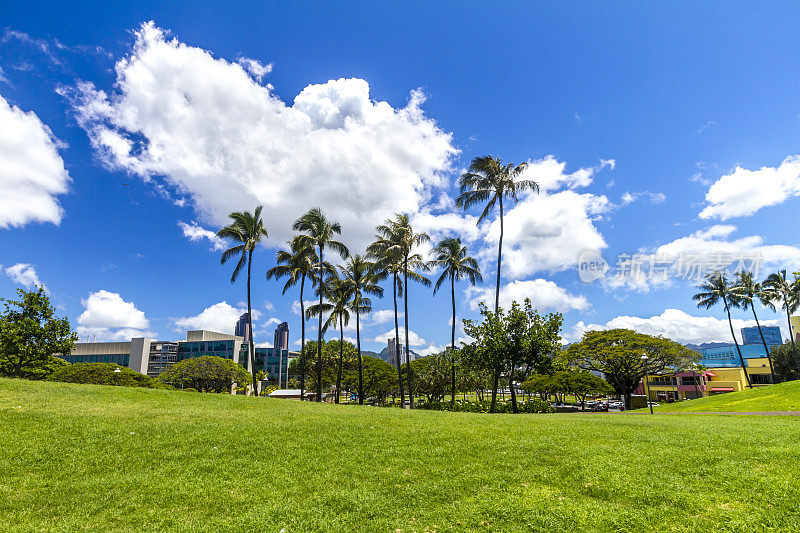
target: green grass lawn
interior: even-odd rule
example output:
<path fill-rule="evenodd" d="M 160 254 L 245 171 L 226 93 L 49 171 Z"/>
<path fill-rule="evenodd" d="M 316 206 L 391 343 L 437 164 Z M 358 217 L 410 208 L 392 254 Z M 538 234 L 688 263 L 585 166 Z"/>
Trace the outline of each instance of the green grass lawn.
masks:
<path fill-rule="evenodd" d="M 779 411 L 800 411 L 800 381 L 793 381 L 780 384 L 746 390 L 739 392 L 721 394 L 689 401 L 684 401 L 671 404 L 662 403 L 659 407 L 655 407 L 653 411 L 662 412 L 719 412 L 723 411 L 736 412 Z"/>
<path fill-rule="evenodd" d="M 659 417 L 610 414 L 490 415 L 312 404 L 250 397 L 11 380 L 0 380 L 0 531 L 227 531 L 258 532 L 531 531 L 797 531 L 800 527 L 800 463 L 797 459 L 800 423 L 791 417 L 734 417 L 714 415 Z"/>

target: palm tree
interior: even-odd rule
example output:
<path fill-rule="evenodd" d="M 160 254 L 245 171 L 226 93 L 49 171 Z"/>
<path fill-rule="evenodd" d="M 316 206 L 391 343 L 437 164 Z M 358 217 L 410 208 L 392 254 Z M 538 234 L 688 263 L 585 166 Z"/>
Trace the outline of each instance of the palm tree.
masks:
<path fill-rule="evenodd" d="M 739 306 L 735 300 L 735 296 L 731 291 L 731 285 L 728 281 L 724 273 L 716 271 L 707 275 L 704 283 L 697 287 L 703 291 L 694 295 L 692 299 L 698 302 L 698 307 L 703 307 L 708 309 L 722 301 L 726 312 L 732 337 L 734 341 L 739 358 L 741 367 L 744 373 L 748 387 L 752 389 L 752 386 L 740 348 L 733 329 L 730 308 Z"/>
<path fill-rule="evenodd" d="M 451 340 L 451 405 L 455 400 L 456 379 L 455 370 L 455 346 L 456 312 L 454 284 L 466 277 L 472 285 L 482 281 L 482 276 L 477 261 L 473 258 L 467 255 L 467 247 L 463 246 L 460 238 L 449 237 L 441 241 L 434 250 L 436 257 L 432 264 L 443 268 L 442 272 L 434 286 L 434 295 L 446 280 L 450 279 L 451 289 L 452 315 Z"/>
<path fill-rule="evenodd" d="M 334 239 L 335 236 L 341 234 L 341 227 L 339 223 L 328 219 L 320 208 L 313 208 L 293 223 L 293 230 L 304 233 L 296 237 L 303 246 L 308 246 L 317 250 L 316 267 L 318 279 L 319 305 L 323 303 L 325 273 L 331 271 L 330 265 L 324 261 L 324 249 L 328 247 L 345 259 L 349 256 L 349 251 L 344 244 Z M 317 401 L 322 402 L 322 339 L 323 335 L 322 324 L 322 314 L 319 314 L 318 333 L 318 348 L 316 372 L 317 376 Z"/>
<path fill-rule="evenodd" d="M 502 249 L 504 230 L 504 198 L 517 202 L 519 193 L 527 190 L 538 192 L 540 186 L 533 180 L 517 180 L 527 166 L 527 162 L 516 165 L 511 163 L 504 165 L 501 160 L 489 155 L 473 158 L 467 173 L 463 174 L 459 179 L 460 193 L 456 201 L 456 207 L 467 209 L 477 204 L 486 203 L 478 220 L 478 224 L 484 221 L 497 204 L 499 208 L 500 232 L 498 250 L 496 285 L 495 314 L 499 308 L 499 298 L 501 271 Z"/>
<path fill-rule="evenodd" d="M 257 395 L 257 371 L 255 367 L 254 344 L 252 322 L 251 297 L 251 269 L 253 252 L 262 239 L 268 237 L 268 233 L 261 217 L 262 206 L 259 205 L 252 214 L 246 211 L 229 213 L 232 223 L 217 232 L 217 237 L 241 243 L 224 251 L 221 257 L 221 264 L 225 264 L 232 256 L 241 255 L 231 276 L 231 283 L 234 283 L 245 266 L 247 267 L 247 297 L 248 319 L 250 334 L 248 345 L 253 384 L 253 393 Z"/>
<path fill-rule="evenodd" d="M 334 273 L 327 278 L 325 283 L 319 285 L 318 290 L 329 301 L 312 305 L 307 312 L 307 318 L 318 316 L 328 313 L 329 315 L 321 330 L 323 334 L 332 326 L 336 329 L 337 325 L 340 332 L 340 340 L 335 403 L 339 403 L 341 387 L 343 360 L 343 328 L 349 324 L 350 314 L 348 309 L 351 297 L 351 289 Z"/>
<path fill-rule="evenodd" d="M 316 262 L 315 250 L 295 237 L 289 243 L 290 251 L 280 250 L 276 253 L 276 259 L 277 265 L 266 272 L 267 279 L 288 277 L 281 294 L 285 294 L 290 287 L 295 285 L 299 282 L 300 286 L 301 332 L 300 370 L 300 400 L 304 400 L 305 384 L 305 331 L 304 286 L 307 278 L 311 279 L 312 285 L 316 286 L 315 266 Z"/>
<path fill-rule="evenodd" d="M 359 380 L 358 385 L 358 396 L 359 404 L 363 405 L 364 394 L 363 385 L 363 368 L 360 338 L 360 315 L 371 312 L 372 306 L 370 298 L 364 295 L 369 294 L 382 297 L 383 289 L 376 283 L 386 277 L 385 273 L 375 267 L 374 263 L 368 261 L 359 255 L 353 255 L 345 267 L 340 266 L 342 281 L 347 288 L 351 297 L 349 304 L 351 310 L 355 312 L 356 324 Z"/>
<path fill-rule="evenodd" d="M 791 281 L 787 280 L 786 274 L 786 270 L 782 270 L 777 273 L 770 274 L 764 282 L 763 285 L 769 297 L 769 306 L 775 311 L 774 302 L 780 301 L 783 308 L 786 312 L 793 353 L 798 369 L 800 369 L 800 360 L 797 354 L 793 332 L 790 318 L 792 313 L 796 312 L 800 304 L 800 279 L 795 273 L 795 279 Z"/>
<path fill-rule="evenodd" d="M 732 297 L 739 307 L 745 310 L 751 309 L 769 362 L 771 379 L 772 383 L 775 383 L 775 378 L 772 367 L 772 361 L 769 348 L 766 343 L 755 308 L 756 301 L 760 301 L 764 305 L 771 306 L 769 292 L 764 290 L 763 286 L 759 283 L 755 281 L 751 272 L 744 271 L 736 272 L 736 280 L 731 290 Z"/>
<path fill-rule="evenodd" d="M 402 274 L 403 280 L 404 315 L 405 335 L 406 369 L 409 392 L 410 408 L 414 408 L 414 399 L 411 377 L 409 337 L 408 288 L 408 278 L 430 287 L 431 281 L 416 270 L 429 270 L 429 265 L 420 254 L 415 251 L 419 245 L 430 241 L 430 237 L 425 233 L 414 233 L 408 214 L 396 214 L 394 220 L 389 220 L 376 228 L 378 240 L 370 246 L 372 253 L 401 260 L 398 274 Z"/>

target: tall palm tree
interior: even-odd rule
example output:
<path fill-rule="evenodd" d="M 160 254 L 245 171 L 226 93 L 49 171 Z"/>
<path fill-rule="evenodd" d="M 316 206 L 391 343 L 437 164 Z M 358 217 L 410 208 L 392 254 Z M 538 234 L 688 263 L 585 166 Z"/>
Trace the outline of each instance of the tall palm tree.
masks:
<path fill-rule="evenodd" d="M 442 272 L 434 286 L 434 295 L 444 282 L 449 278 L 451 287 L 452 316 L 451 339 L 451 405 L 455 400 L 456 379 L 455 368 L 455 337 L 456 325 L 455 282 L 467 278 L 472 285 L 482 281 L 482 276 L 477 261 L 468 254 L 466 246 L 462 245 L 460 238 L 449 237 L 442 240 L 434 249 L 435 258 L 432 263 L 436 266 L 442 267 Z"/>
<path fill-rule="evenodd" d="M 697 301 L 698 307 L 703 307 L 708 309 L 717 304 L 721 301 L 727 314 L 730 329 L 736 348 L 739 358 L 741 367 L 744 373 L 748 387 L 752 389 L 752 386 L 740 348 L 733 329 L 730 308 L 739 306 L 735 300 L 735 295 L 731 293 L 731 285 L 723 272 L 717 271 L 706 275 L 706 281 L 697 287 L 703 292 L 698 293 L 693 296 L 693 300 Z"/>
<path fill-rule="evenodd" d="M 293 223 L 293 230 L 303 233 L 297 237 L 303 246 L 309 246 L 317 250 L 317 258 L 316 268 L 318 279 L 319 305 L 323 303 L 325 273 L 331 270 L 329 264 L 324 261 L 324 253 L 326 246 L 345 259 L 350 256 L 346 246 L 334 238 L 341 233 L 341 227 L 339 223 L 328 219 L 320 208 L 313 208 Z M 318 349 L 316 370 L 317 378 L 317 401 L 322 402 L 322 339 L 323 335 L 322 324 L 322 314 L 319 314 L 318 333 Z"/>
<path fill-rule="evenodd" d="M 329 276 L 324 284 L 320 284 L 318 289 L 327 301 L 311 305 L 307 312 L 307 317 L 320 316 L 327 313 L 328 317 L 322 327 L 323 335 L 332 325 L 336 330 L 337 324 L 340 332 L 340 338 L 335 403 L 339 403 L 341 387 L 343 360 L 343 328 L 348 325 L 350 320 L 349 305 L 351 297 L 351 289 L 334 273 Z"/>
<path fill-rule="evenodd" d="M 403 284 L 406 367 L 407 380 L 409 392 L 410 409 L 414 408 L 414 398 L 411 377 L 409 337 L 408 288 L 408 278 L 430 287 L 431 281 L 416 271 L 429 269 L 428 262 L 415 250 L 421 245 L 430 241 L 430 237 L 425 233 L 415 233 L 411 225 L 408 214 L 396 214 L 394 220 L 388 220 L 376 228 L 378 240 L 370 246 L 374 253 L 400 259 L 401 261 L 398 274 L 402 274 Z"/>
<path fill-rule="evenodd" d="M 305 282 L 308 277 L 312 282 L 312 286 L 316 286 L 315 266 L 316 262 L 316 254 L 313 248 L 295 237 L 289 243 L 289 251 L 279 250 L 276 254 L 277 265 L 266 272 L 267 279 L 286 277 L 288 278 L 283 288 L 282 294 L 286 293 L 288 289 L 300 282 L 301 334 L 300 369 L 300 400 L 304 400 L 305 384 L 305 326 L 306 320 L 305 316 L 304 289 Z"/>
<path fill-rule="evenodd" d="M 769 362 L 771 379 L 772 383 L 775 383 L 775 379 L 770 351 L 766 343 L 755 308 L 755 303 L 759 301 L 766 306 L 771 306 L 769 292 L 764 290 L 764 287 L 759 283 L 755 281 L 751 272 L 744 271 L 736 272 L 734 285 L 731 289 L 732 298 L 736 302 L 738 306 L 745 310 L 751 309 Z"/>
<path fill-rule="evenodd" d="M 370 298 L 364 295 L 368 294 L 382 297 L 383 289 L 376 283 L 385 278 L 385 272 L 375 268 L 375 264 L 368 261 L 360 255 L 353 255 L 345 267 L 339 266 L 343 283 L 348 288 L 351 298 L 350 309 L 355 312 L 356 322 L 359 379 L 358 386 L 358 403 L 363 405 L 364 394 L 363 385 L 363 368 L 360 338 L 360 315 L 371 312 L 372 306 Z"/>
<path fill-rule="evenodd" d="M 495 312 L 499 310 L 499 297 L 501 273 L 502 249 L 504 230 L 504 199 L 517 202 L 519 194 L 525 191 L 539 192 L 539 185 L 533 180 L 517 180 L 527 166 L 527 163 L 516 164 L 511 163 L 504 165 L 501 160 L 490 155 L 473 158 L 467 172 L 461 176 L 459 181 L 460 193 L 456 201 L 456 207 L 467 209 L 476 205 L 486 203 L 477 223 L 483 223 L 497 204 L 499 210 L 500 232 L 498 250 L 496 285 Z"/>
<path fill-rule="evenodd" d="M 783 308 L 786 312 L 794 358 L 799 370 L 800 368 L 800 359 L 797 354 L 793 332 L 790 318 L 792 313 L 796 312 L 800 304 L 800 278 L 795 274 L 794 280 L 788 280 L 786 274 L 786 270 L 783 270 L 769 275 L 763 284 L 768 295 L 771 309 L 775 310 L 774 302 L 780 301 Z"/>
<path fill-rule="evenodd" d="M 232 256 L 240 255 L 231 277 L 231 283 L 234 283 L 245 266 L 247 267 L 247 296 L 248 322 L 250 333 L 248 346 L 252 376 L 253 393 L 257 395 L 257 371 L 255 367 L 254 345 L 252 321 L 251 296 L 251 269 L 253 252 L 262 239 L 268 237 L 268 233 L 261 217 L 262 206 L 258 205 L 253 213 L 245 212 L 233 212 L 228 215 L 232 221 L 229 225 L 224 227 L 217 232 L 217 237 L 241 243 L 224 251 L 221 257 L 221 264 L 225 264 Z"/>

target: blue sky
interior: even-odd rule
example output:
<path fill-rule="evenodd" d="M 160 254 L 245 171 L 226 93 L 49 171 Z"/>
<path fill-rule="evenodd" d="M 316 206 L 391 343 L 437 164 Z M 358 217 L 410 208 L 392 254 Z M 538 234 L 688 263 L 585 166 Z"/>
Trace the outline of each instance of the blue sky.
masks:
<path fill-rule="evenodd" d="M 457 177 L 473 156 L 491 154 L 511 162 L 530 162 L 526 177 L 541 182 L 542 192 L 524 198 L 506 217 L 503 301 L 530 296 L 541 310 L 565 312 L 565 338 L 572 341 L 588 328 L 629 327 L 690 342 L 727 340 L 722 309 L 698 310 L 690 300 L 696 280 L 685 274 L 684 263 L 756 261 L 762 270 L 799 268 L 800 250 L 795 224 L 800 190 L 799 7 L 788 3 L 619 4 L 444 3 L 240 3 L 236 5 L 137 3 L 28 3 L 5 6 L 0 22 L 0 265 L 0 298 L 38 279 L 84 338 L 121 339 L 139 334 L 174 340 L 191 328 L 231 329 L 245 296 L 244 282 L 229 284 L 230 267 L 219 267 L 219 244 L 207 237 L 225 222 L 225 212 L 264 204 L 271 242 L 256 254 L 254 282 L 258 342 L 271 342 L 275 322 L 289 320 L 292 341 L 299 339 L 296 290 L 281 296 L 281 284 L 263 279 L 276 248 L 289 237 L 291 220 L 317 204 L 343 223 L 343 238 L 355 252 L 363 250 L 375 224 L 402 209 L 435 238 L 458 234 L 480 260 L 487 281 L 476 289 L 458 289 L 459 316 L 474 316 L 478 300 L 492 299 L 498 221 L 476 227 L 477 211 L 464 213 L 452 208 Z M 412 286 L 410 306 L 417 351 L 433 352 L 449 342 L 449 298 Z M 660 263 L 665 277 L 620 278 L 615 273 L 620 254 L 640 254 L 636 261 Z M 578 255 L 601 254 L 611 267 L 604 278 L 587 284 L 577 276 Z M 363 335 L 366 349 L 380 349 L 392 325 L 386 312 L 369 317 Z M 392 309 L 390 298 L 375 303 L 376 311 Z M 759 307 L 766 322 L 780 317 Z M 749 315 L 739 312 L 737 326 L 748 324 Z"/>

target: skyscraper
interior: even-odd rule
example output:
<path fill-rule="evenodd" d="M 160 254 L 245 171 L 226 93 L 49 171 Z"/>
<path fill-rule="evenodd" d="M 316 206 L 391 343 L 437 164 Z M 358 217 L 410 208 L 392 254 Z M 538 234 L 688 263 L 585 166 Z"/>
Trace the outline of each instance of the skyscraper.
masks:
<path fill-rule="evenodd" d="M 287 322 L 283 322 L 277 326 L 275 331 L 273 347 L 277 349 L 282 349 L 289 350 L 289 328 Z"/>
<path fill-rule="evenodd" d="M 244 337 L 244 342 L 249 342 L 252 336 L 249 321 L 249 314 L 245 311 L 240 317 L 236 324 L 235 331 L 235 335 L 238 336 Z"/>
<path fill-rule="evenodd" d="M 782 344 L 782 338 L 779 326 L 761 326 L 761 330 L 763 334 L 767 346 L 778 345 Z M 757 327 L 746 327 L 741 329 L 744 344 L 762 344 L 762 340 Z"/>
<path fill-rule="evenodd" d="M 396 339 L 392 338 L 387 340 L 387 360 L 390 364 L 395 365 L 397 357 L 396 350 Z M 404 355 L 405 357 L 404 347 L 402 343 L 399 344 L 399 350 L 401 355 L 400 364 L 404 363 Z M 410 359 L 413 360 L 413 357 Z"/>

